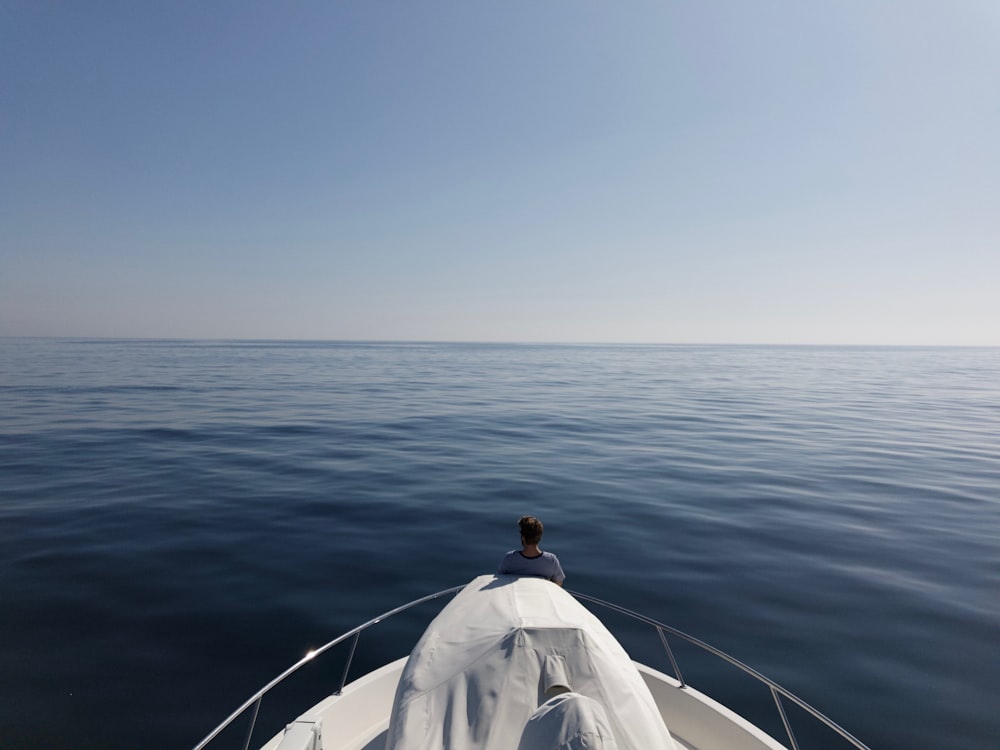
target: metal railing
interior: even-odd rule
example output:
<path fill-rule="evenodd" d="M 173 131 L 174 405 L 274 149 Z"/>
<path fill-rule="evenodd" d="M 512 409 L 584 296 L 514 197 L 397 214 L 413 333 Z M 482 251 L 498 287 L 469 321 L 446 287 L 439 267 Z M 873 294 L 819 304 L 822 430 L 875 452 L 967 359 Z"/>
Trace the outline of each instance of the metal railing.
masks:
<path fill-rule="evenodd" d="M 264 696 L 273 688 L 304 666 L 328 650 L 352 637 L 354 638 L 338 689 L 334 694 L 340 694 L 345 686 L 359 637 L 362 632 L 384 620 L 419 605 L 457 592 L 466 586 L 462 584 L 418 599 L 388 611 L 347 632 L 318 648 L 310 651 L 301 659 L 261 688 L 248 699 L 208 735 L 195 746 L 193 750 L 202 750 L 223 731 L 252 706 L 253 710 L 244 745 L 244 750 L 249 748 L 260 706 Z"/>
<path fill-rule="evenodd" d="M 666 637 L 667 632 L 729 663 L 768 687 L 776 704 L 778 712 L 788 736 L 792 750 L 799 750 L 799 746 L 788 719 L 781 698 L 785 698 L 801 708 L 859 750 L 871 750 L 865 744 L 813 707 L 761 673 L 726 653 L 696 638 L 668 625 L 620 606 L 588 595 L 573 591 L 572 595 L 578 599 L 598 605 L 632 618 L 655 628 L 673 668 L 675 678 L 680 684 L 681 689 L 687 687 Z"/>
<path fill-rule="evenodd" d="M 817 710 L 784 688 L 747 665 L 722 651 L 696 638 L 663 623 L 620 606 L 579 592 L 569 591 L 576 598 L 608 609 L 653 627 L 657 632 L 682 690 L 687 686 L 666 636 L 669 633 L 729 663 L 768 687 L 773 697 L 793 750 L 800 750 L 787 716 L 782 701 L 783 697 L 798 706 L 859 750 L 870 750 L 865 744 Z M 291 675 L 323 653 L 353 637 L 339 686 L 333 695 L 339 695 L 346 684 L 349 672 L 361 633 L 380 622 L 419 605 L 456 593 L 466 586 L 462 584 L 418 599 L 388 611 L 348 631 L 309 653 L 256 692 L 192 749 L 203 750 L 222 732 L 252 707 L 252 711 L 243 747 L 248 750 L 251 742 L 262 700 L 267 693 Z"/>

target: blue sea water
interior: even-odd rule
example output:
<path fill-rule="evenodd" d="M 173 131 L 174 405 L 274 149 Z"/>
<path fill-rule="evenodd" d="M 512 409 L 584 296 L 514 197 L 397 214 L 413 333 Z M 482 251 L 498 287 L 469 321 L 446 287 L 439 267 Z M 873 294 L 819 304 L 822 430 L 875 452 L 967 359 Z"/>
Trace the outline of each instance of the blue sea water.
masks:
<path fill-rule="evenodd" d="M 559 554 L 571 589 L 618 602 L 704 639 L 770 676 L 875 748 L 997 750 L 1000 732 L 1000 349 L 671 346 L 594 346 L 0 339 L 0 748 L 187 748 L 258 688 L 313 647 L 393 606 L 494 570 L 503 552 L 517 545 L 516 518 L 530 511 L 546 522 L 544 547 Z M 759 696 L 718 666 L 679 650 L 686 680 L 747 711 L 768 711 L 769 693 Z M 406 652 L 392 630 L 356 668 Z M 304 679 L 321 695 L 340 680 L 337 666 Z M 282 725 L 285 698 L 276 698 L 258 741 Z M 657 659 L 641 640 L 633 655 Z M 837 746 L 823 734 L 812 747 Z"/>

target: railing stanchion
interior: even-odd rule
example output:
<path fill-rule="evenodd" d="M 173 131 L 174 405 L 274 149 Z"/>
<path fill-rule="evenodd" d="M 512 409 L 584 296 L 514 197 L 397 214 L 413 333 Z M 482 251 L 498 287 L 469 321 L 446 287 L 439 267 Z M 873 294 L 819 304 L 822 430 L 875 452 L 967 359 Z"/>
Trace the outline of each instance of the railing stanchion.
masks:
<path fill-rule="evenodd" d="M 248 699 L 196 745 L 193 750 L 203 750 L 207 746 L 249 708 L 256 703 L 258 708 L 262 697 L 292 674 L 311 661 L 351 637 L 355 637 L 355 646 L 359 633 L 385 619 L 410 609 L 418 605 L 456 593 L 466 586 L 463 584 L 422 597 L 388 611 L 377 617 L 335 638 L 317 649 L 311 651 L 304 657 L 273 679 Z M 253 720 L 256 721 L 256 712 Z"/>
<path fill-rule="evenodd" d="M 251 741 L 263 696 L 260 696 L 254 705 L 254 709 L 251 717 L 244 744 L 243 750 L 248 750 Z"/>
<path fill-rule="evenodd" d="M 681 688 L 687 687 L 671 648 L 661 627 L 657 626 L 656 629 L 659 635 L 661 642 L 667 653 L 675 674 L 676 678 L 680 683 Z"/>
<path fill-rule="evenodd" d="M 771 691 L 780 715 L 791 744 L 792 750 L 799 750 L 797 742 L 789 722 L 779 694 L 776 689 L 772 686 Z"/>
<path fill-rule="evenodd" d="M 334 695 L 340 695 L 346 683 L 349 671 L 355 652 L 360 635 L 360 630 L 354 636 L 346 664 L 345 665 L 339 688 Z"/>
<path fill-rule="evenodd" d="M 858 750 L 870 750 L 865 744 L 807 703 L 749 666 L 718 649 L 673 627 L 628 609 L 601 599 L 574 591 L 568 592 L 576 598 L 627 616 L 656 628 L 661 628 L 665 632 L 677 637 L 729 663 L 770 688 L 777 702 L 779 694 L 798 706 L 814 718 L 838 734 Z M 782 705 L 779 700 L 778 707 L 790 736 L 794 750 L 799 750 L 792 734 Z"/>

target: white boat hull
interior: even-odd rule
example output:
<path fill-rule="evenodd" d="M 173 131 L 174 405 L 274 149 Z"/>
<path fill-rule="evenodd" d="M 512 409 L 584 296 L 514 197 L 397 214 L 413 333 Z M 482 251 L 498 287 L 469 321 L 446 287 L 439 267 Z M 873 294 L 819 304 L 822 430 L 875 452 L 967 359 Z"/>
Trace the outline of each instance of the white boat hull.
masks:
<path fill-rule="evenodd" d="M 423 662 L 414 652 L 361 676 L 310 708 L 261 746 L 251 742 L 260 704 L 270 690 L 314 659 L 353 638 L 342 678 L 347 678 L 360 635 L 374 625 L 427 602 L 458 593 L 450 606 L 464 597 L 459 593 L 473 588 L 471 584 L 434 593 L 391 610 L 347 632 L 310 653 L 255 693 L 193 749 L 204 750 L 237 719 L 250 717 L 244 750 L 254 746 L 266 750 L 384 750 L 398 730 L 400 694 L 411 695 L 415 685 L 426 693 L 444 684 L 433 671 L 423 684 L 413 680 Z M 630 708 L 641 692 L 649 719 L 670 729 L 666 744 L 687 750 L 788 750 L 783 744 L 734 711 L 682 681 L 683 677 L 667 639 L 680 639 L 713 655 L 758 681 L 770 691 L 792 747 L 797 745 L 783 704 L 794 704 L 857 750 L 870 750 L 865 744 L 789 691 L 727 654 L 668 625 L 610 603 L 579 593 L 571 594 L 575 598 L 637 620 L 657 631 L 676 678 L 633 660 L 621 649 L 621 660 L 602 676 L 632 674 L 623 682 L 628 688 L 616 693 L 598 689 L 606 698 L 600 703 L 611 713 Z M 530 583 L 518 587 L 528 598 L 512 608 L 522 608 L 533 617 L 548 621 L 565 612 L 575 610 L 573 617 L 582 622 L 594 616 L 579 610 L 577 601 L 561 600 L 549 583 L 535 591 Z M 473 642 L 461 639 L 463 622 L 488 623 L 496 631 L 496 620 L 507 617 L 510 601 L 489 617 L 459 612 L 458 620 L 446 623 L 447 642 L 455 635 L 457 644 Z M 439 746 L 435 737 L 429 746 L 420 726 L 416 737 L 396 741 L 397 747 L 408 748 L 422 744 L 433 750 Z M 587 690 L 587 671 L 577 671 L 579 690 L 568 694 L 577 695 Z M 482 590 L 502 588 L 504 581 L 479 581 L 476 585 Z M 562 603 L 548 613 L 534 594 L 544 594 L 542 600 Z M 519 744 L 517 735 L 509 733 L 497 747 Z M 541 685 L 536 668 L 529 680 L 518 684 Z M 470 723 L 481 712 L 477 708 L 468 714 Z M 519 627 L 532 624 L 523 617 L 518 618 Z M 476 625 L 474 637 L 486 631 Z M 460 734 L 464 726 L 461 722 L 453 728 Z M 491 699 L 500 694 L 487 687 Z M 479 704 L 461 703 L 469 710 Z M 434 630 L 433 622 L 421 642 Z M 478 650 L 474 662 L 482 666 Z M 636 746 L 644 750 L 649 743 L 643 742 Z M 470 673 L 460 664 L 462 676 Z M 519 647 L 530 645 L 527 637 Z M 432 661 L 442 663 L 434 654 Z M 525 723 L 516 719 L 519 728 Z"/>
<path fill-rule="evenodd" d="M 658 708 L 676 743 L 689 750 L 787 750 L 785 746 L 731 710 L 689 686 L 682 687 L 678 681 L 637 661 L 636 666 L 652 694 Z M 296 719 L 296 723 L 319 724 L 324 728 L 322 750 L 383 750 L 394 696 L 407 658 L 404 657 L 368 674 L 345 686 L 341 694 L 328 697 L 311 708 Z M 290 737 L 284 729 L 262 746 L 261 750 L 311 750 Z M 283 739 L 291 740 L 282 747 Z"/>

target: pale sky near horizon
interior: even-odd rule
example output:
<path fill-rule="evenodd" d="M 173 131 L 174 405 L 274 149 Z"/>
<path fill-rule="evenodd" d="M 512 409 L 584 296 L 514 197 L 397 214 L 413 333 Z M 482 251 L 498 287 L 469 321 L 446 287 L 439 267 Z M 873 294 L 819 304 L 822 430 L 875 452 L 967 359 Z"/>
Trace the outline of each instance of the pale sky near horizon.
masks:
<path fill-rule="evenodd" d="M 599 342 L 1000 345 L 1000 4 L 992 0 L 912 0 L 608 2 L 553 0 L 498 2 L 45 2 L 0 0 L 0 335 L 219 338 Z"/>

